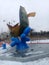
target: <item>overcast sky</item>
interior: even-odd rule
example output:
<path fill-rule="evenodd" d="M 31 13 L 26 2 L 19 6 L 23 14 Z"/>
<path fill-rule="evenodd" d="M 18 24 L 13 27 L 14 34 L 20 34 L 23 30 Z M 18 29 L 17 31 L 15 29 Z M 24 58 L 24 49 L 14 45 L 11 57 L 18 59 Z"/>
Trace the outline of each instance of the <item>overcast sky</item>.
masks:
<path fill-rule="evenodd" d="M 24 7 L 25 7 L 25 8 L 27 12 L 27 13 L 32 12 L 36 12 L 36 16 L 34 17 L 30 17 L 29 19 L 30 27 L 34 29 L 36 30 L 34 31 L 38 31 L 43 30 L 44 31 L 45 29 L 45 31 L 49 30 L 49 0 L 0 0 L 0 31 L 5 31 L 6 30 L 7 32 L 7 26 L 5 26 L 6 24 L 7 23 L 10 21 L 12 25 L 14 23 L 11 21 L 15 20 L 16 22 L 15 23 L 19 22 L 19 11 L 20 5 Z M 3 20 L 6 20 L 6 23 L 4 22 L 3 24 Z"/>

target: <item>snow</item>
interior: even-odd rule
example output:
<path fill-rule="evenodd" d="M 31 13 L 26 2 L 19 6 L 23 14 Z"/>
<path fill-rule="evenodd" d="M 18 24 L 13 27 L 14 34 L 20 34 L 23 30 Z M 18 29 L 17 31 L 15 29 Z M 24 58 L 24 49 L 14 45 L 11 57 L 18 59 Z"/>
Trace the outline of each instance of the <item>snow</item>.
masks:
<path fill-rule="evenodd" d="M 46 58 L 40 59 L 35 61 L 23 62 L 11 61 L 7 61 L 3 60 L 5 61 L 1 60 L 0 61 L 0 65 L 49 65 L 49 58 L 47 56 Z"/>
<path fill-rule="evenodd" d="M 42 40 L 33 40 L 32 42 L 32 40 L 26 43 L 31 43 L 29 42 L 34 43 L 49 43 L 49 39 L 44 39 Z"/>
<path fill-rule="evenodd" d="M 36 61 L 31 62 L 27 62 L 24 64 L 29 65 L 49 65 L 49 58 L 48 57 L 46 58 L 40 59 Z"/>
<path fill-rule="evenodd" d="M 12 61 L 0 60 L 0 65 L 49 65 L 49 57 L 45 57 L 47 58 L 39 59 L 34 61 L 22 62 L 16 61 Z M 45 41 L 46 43 L 49 42 L 49 39 L 45 40 L 37 40 L 31 42 L 35 43 L 36 42 L 37 44 L 37 41 L 40 42 L 44 43 Z M 4 50 L 3 51 L 1 47 L 0 49 L 0 54 L 1 54 L 7 51 L 6 49 Z M 8 50 L 10 46 L 7 44 L 7 45 Z M 41 51 L 41 53 L 42 53 L 42 52 Z"/>

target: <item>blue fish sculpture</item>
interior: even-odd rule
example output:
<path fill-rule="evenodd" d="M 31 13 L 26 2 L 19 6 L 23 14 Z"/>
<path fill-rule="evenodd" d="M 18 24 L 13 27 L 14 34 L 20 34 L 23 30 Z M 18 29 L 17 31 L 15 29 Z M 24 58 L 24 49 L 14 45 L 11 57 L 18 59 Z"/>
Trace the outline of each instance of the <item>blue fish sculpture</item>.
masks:
<path fill-rule="evenodd" d="M 24 54 L 22 53 L 26 52 L 29 47 L 27 43 L 25 42 L 30 40 L 29 36 L 28 38 L 27 36 L 29 33 L 31 29 L 30 27 L 27 27 L 20 36 L 20 40 L 18 37 L 12 37 L 11 40 L 12 41 L 10 45 L 12 47 L 14 47 L 16 44 L 16 49 L 20 54 Z"/>

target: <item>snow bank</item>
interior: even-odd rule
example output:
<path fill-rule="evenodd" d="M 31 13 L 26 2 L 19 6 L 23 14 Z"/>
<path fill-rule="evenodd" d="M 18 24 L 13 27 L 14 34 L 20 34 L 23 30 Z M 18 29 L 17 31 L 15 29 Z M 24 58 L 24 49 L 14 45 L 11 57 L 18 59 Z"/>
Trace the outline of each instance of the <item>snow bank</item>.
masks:
<path fill-rule="evenodd" d="M 49 43 L 49 39 L 44 39 L 46 40 L 33 40 L 32 42 L 32 40 L 26 43 Z"/>
<path fill-rule="evenodd" d="M 49 65 L 49 58 L 48 57 L 46 58 L 40 59 L 35 61 L 25 62 L 21 62 L 11 61 L 7 61 L 3 60 L 5 61 L 1 60 L 0 61 L 0 65 Z"/>

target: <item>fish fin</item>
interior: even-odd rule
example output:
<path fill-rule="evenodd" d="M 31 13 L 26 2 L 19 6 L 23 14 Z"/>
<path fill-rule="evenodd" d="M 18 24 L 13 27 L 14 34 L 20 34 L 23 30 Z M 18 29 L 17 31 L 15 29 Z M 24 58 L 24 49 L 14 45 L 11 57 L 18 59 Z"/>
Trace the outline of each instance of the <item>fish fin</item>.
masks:
<path fill-rule="evenodd" d="M 37 14 L 34 12 L 32 12 L 26 15 L 29 17 L 33 17 Z"/>

